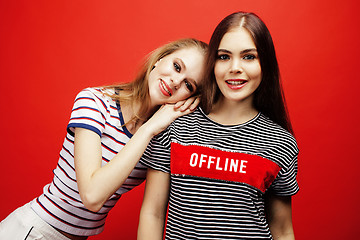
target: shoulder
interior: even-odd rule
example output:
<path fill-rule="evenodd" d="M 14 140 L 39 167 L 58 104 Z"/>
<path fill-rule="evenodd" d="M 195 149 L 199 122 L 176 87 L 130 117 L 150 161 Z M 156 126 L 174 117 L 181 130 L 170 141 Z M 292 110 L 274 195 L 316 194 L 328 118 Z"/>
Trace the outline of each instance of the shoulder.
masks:
<path fill-rule="evenodd" d="M 111 97 L 114 93 L 115 95 L 114 89 L 110 88 L 111 89 L 99 87 L 89 87 L 82 90 L 78 93 L 77 98 L 80 97 L 101 98 L 99 99 L 111 99 Z"/>
<path fill-rule="evenodd" d="M 173 128 L 183 128 L 184 125 L 188 125 L 195 126 L 199 124 L 203 124 L 206 122 L 207 118 L 200 108 L 198 108 L 193 112 L 191 113 L 180 117 L 173 121 L 171 125 Z"/>
<path fill-rule="evenodd" d="M 292 144 L 296 144 L 296 140 L 294 136 L 289 132 L 285 129 L 273 121 L 265 115 L 261 113 L 256 122 L 258 127 L 262 129 L 263 134 L 264 134 L 272 138 L 276 138 L 281 139 L 285 142 L 288 142 Z"/>
<path fill-rule="evenodd" d="M 298 147 L 297 142 L 294 136 L 286 130 L 263 114 L 259 114 L 261 115 L 254 122 L 253 126 L 251 130 L 253 132 L 252 134 L 257 136 L 258 141 L 268 146 L 267 149 L 271 155 L 275 155 L 286 162 L 290 162 L 297 157 L 299 151 Z"/>
<path fill-rule="evenodd" d="M 166 130 L 166 132 L 169 137 L 174 136 L 172 137 L 177 137 L 191 135 L 197 134 L 199 133 L 199 129 L 206 129 L 207 127 L 206 122 L 206 118 L 201 112 L 198 107 L 195 111 L 189 114 L 180 117 L 175 120 L 170 124 Z"/>
<path fill-rule="evenodd" d="M 193 130 L 195 126 L 196 127 L 199 117 L 199 111 L 197 108 L 195 111 L 189 114 L 180 117 L 176 119 L 163 131 L 154 137 L 153 139 L 155 139 L 158 141 L 166 141 L 164 140 L 170 141 L 174 137 L 178 137 L 181 135 L 190 133 L 194 134 Z"/>
<path fill-rule="evenodd" d="M 89 87 L 80 91 L 77 95 L 75 99 L 75 103 L 80 102 L 81 105 L 85 105 L 89 104 L 92 105 L 92 102 L 100 107 L 109 108 L 110 105 L 114 105 L 115 103 L 111 96 L 115 94 L 115 93 L 113 89 L 109 89 L 97 87 Z"/>

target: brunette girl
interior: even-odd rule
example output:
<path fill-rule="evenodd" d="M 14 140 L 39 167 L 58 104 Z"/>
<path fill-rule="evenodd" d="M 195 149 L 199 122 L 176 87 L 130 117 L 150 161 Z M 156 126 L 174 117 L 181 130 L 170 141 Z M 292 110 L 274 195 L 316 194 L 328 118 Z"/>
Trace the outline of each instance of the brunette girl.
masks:
<path fill-rule="evenodd" d="M 202 93 L 201 106 L 195 112 L 174 121 L 165 131 L 153 138 L 140 161 L 149 167 L 145 193 L 140 218 L 138 239 L 162 239 L 167 206 L 169 202 L 165 239 L 294 239 L 292 220 L 291 196 L 298 192 L 298 185 L 296 180 L 298 148 L 292 132 L 280 83 L 278 65 L 272 40 L 268 29 L 258 16 L 252 13 L 237 12 L 224 18 L 216 28 L 210 40 L 204 80 L 206 88 Z"/>

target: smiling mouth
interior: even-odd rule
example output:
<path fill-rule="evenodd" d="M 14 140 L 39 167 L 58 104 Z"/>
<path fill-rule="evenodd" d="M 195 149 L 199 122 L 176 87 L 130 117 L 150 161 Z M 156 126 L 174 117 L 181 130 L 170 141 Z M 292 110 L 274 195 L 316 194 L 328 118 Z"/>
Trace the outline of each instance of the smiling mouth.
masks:
<path fill-rule="evenodd" d="M 246 80 L 228 80 L 224 82 L 228 83 L 226 84 L 233 85 L 241 85 L 247 82 Z"/>
<path fill-rule="evenodd" d="M 160 88 L 164 95 L 172 96 L 172 92 L 164 81 L 160 80 Z"/>

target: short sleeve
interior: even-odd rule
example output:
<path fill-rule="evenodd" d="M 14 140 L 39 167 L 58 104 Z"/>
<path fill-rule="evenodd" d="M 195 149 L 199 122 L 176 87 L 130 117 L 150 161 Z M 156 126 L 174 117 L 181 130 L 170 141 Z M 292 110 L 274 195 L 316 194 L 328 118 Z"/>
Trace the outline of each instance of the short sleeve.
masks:
<path fill-rule="evenodd" d="M 287 162 L 282 167 L 275 180 L 270 187 L 270 191 L 274 194 L 280 196 L 291 196 L 296 194 L 299 190 L 297 179 L 296 180 L 298 169 L 298 148 L 296 152 L 289 161 L 285 161 Z"/>
<path fill-rule="evenodd" d="M 74 128 L 78 127 L 87 129 L 95 132 L 101 137 L 102 134 L 105 128 L 106 116 L 109 115 L 109 105 L 106 100 L 103 93 L 99 90 L 88 88 L 81 91 L 76 97 L 72 111 L 69 123 L 67 127 L 67 131 L 72 135 L 74 135 Z"/>
<path fill-rule="evenodd" d="M 149 168 L 167 173 L 170 173 L 170 156 L 171 150 L 169 136 L 169 129 L 166 129 L 166 130 L 152 138 L 147 148 L 141 158 L 139 162 Z"/>

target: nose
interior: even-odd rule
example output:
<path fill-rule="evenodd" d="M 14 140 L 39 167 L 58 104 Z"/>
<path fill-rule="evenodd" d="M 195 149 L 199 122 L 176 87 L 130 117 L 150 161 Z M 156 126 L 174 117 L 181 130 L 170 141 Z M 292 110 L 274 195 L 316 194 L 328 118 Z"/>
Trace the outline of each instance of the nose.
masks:
<path fill-rule="evenodd" d="M 180 76 L 174 76 L 171 78 L 171 82 L 174 89 L 177 90 L 179 88 L 183 78 L 181 77 L 183 76 L 178 75 Z"/>
<path fill-rule="evenodd" d="M 231 73 L 241 73 L 243 71 L 241 61 L 240 59 L 234 58 L 231 63 L 230 70 Z"/>

